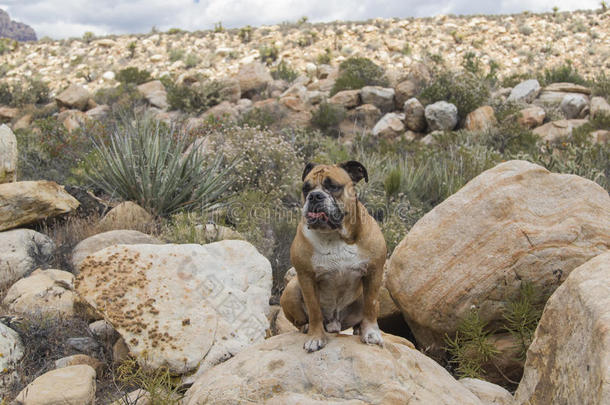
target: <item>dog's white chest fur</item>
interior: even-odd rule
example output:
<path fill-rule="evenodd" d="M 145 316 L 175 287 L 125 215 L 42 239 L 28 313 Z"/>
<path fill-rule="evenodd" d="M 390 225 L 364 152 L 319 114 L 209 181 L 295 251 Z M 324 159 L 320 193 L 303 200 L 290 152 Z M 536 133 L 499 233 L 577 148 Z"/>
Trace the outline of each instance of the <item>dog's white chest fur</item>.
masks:
<path fill-rule="evenodd" d="M 356 244 L 348 244 L 335 233 L 320 233 L 304 227 L 303 234 L 313 246 L 312 264 L 318 284 L 321 308 L 326 318 L 340 312 L 359 298 L 362 293 L 361 280 L 367 270 L 368 260 L 362 258 Z"/>

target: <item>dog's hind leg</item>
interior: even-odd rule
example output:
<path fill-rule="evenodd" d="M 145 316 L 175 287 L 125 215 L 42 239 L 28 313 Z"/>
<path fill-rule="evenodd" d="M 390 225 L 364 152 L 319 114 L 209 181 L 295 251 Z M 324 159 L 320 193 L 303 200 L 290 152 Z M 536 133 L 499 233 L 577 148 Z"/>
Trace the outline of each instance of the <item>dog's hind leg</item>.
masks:
<path fill-rule="evenodd" d="M 307 333 L 308 327 L 308 317 L 305 308 L 302 292 L 297 278 L 295 276 L 287 285 L 284 290 L 280 299 L 280 304 L 287 319 L 304 333 Z"/>

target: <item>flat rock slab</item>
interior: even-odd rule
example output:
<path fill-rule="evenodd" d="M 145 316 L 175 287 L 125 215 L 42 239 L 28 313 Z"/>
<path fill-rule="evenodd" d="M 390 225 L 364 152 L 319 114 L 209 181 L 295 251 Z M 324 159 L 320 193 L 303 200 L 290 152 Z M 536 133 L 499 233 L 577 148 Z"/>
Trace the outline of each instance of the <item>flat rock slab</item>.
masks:
<path fill-rule="evenodd" d="M 101 250 L 86 258 L 81 265 L 77 283 L 77 292 L 109 321 L 125 341 L 131 354 L 146 368 L 168 367 L 172 373 L 181 375 L 222 362 L 246 347 L 263 339 L 269 326 L 267 318 L 271 285 L 271 265 L 250 243 L 232 240 L 203 245 L 118 245 Z"/>
<path fill-rule="evenodd" d="M 24 389 L 20 393 L 16 399 L 17 403 L 23 405 L 93 405 L 95 402 L 96 378 L 96 373 L 94 369 L 88 365 L 75 365 L 50 371 L 37 378 Z"/>
<path fill-rule="evenodd" d="M 19 182 L 0 184 L 0 231 L 9 229 L 32 223 L 48 218 L 68 213 L 75 209 L 79 206 L 79 202 L 66 191 L 63 187 L 52 181 L 23 181 Z"/>

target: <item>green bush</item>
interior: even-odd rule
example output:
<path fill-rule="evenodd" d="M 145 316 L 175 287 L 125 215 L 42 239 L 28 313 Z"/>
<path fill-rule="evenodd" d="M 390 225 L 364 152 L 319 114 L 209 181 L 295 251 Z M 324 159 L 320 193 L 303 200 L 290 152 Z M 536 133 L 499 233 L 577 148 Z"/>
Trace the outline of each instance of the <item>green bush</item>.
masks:
<path fill-rule="evenodd" d="M 604 97 L 607 101 L 610 100 L 610 76 L 607 76 L 605 72 L 601 71 L 595 78 L 592 83 L 592 92 L 593 96 L 599 96 Z"/>
<path fill-rule="evenodd" d="M 116 76 L 117 81 L 123 84 L 131 84 L 138 85 L 152 80 L 151 76 L 149 72 L 145 70 L 141 70 L 136 67 L 129 67 L 119 71 Z"/>
<path fill-rule="evenodd" d="M 154 215 L 165 216 L 181 210 L 194 209 L 204 212 L 217 207 L 226 199 L 228 190 L 232 185 L 232 178 L 229 174 L 234 167 L 234 163 L 224 167 L 220 157 L 212 161 L 200 153 L 194 148 L 183 154 L 187 144 L 187 137 L 164 124 L 147 118 L 138 117 L 134 120 L 123 119 L 109 136 L 110 140 L 106 142 L 98 137 L 93 137 L 95 155 L 90 158 L 86 173 L 93 183 L 109 194 L 117 196 L 126 201 L 134 201 Z"/>
<path fill-rule="evenodd" d="M 238 35 L 242 43 L 248 43 L 251 41 L 252 37 L 252 31 L 253 31 L 252 27 L 248 25 L 249 26 L 244 27 L 240 29 Z"/>
<path fill-rule="evenodd" d="M 182 60 L 185 55 L 186 52 L 182 49 L 172 48 L 169 52 L 168 57 L 169 55 L 169 59 L 172 63 L 177 61 Z"/>
<path fill-rule="evenodd" d="M 340 106 L 326 102 L 322 102 L 312 114 L 311 123 L 313 127 L 319 129 L 325 134 L 337 136 L 339 135 L 339 131 L 338 127 L 344 118 L 346 113 L 344 108 Z"/>
<path fill-rule="evenodd" d="M 298 72 L 292 69 L 286 62 L 282 61 L 275 69 L 271 71 L 271 76 L 276 80 L 284 80 L 289 83 L 291 83 L 299 76 Z"/>
<path fill-rule="evenodd" d="M 456 73 L 448 71 L 443 71 L 438 74 L 422 92 L 419 97 L 420 101 L 425 105 L 440 101 L 446 101 L 455 105 L 458 110 L 458 115 L 460 119 L 464 119 L 468 114 L 484 104 L 489 100 L 490 92 L 487 82 L 474 74 L 467 72 Z"/>
<path fill-rule="evenodd" d="M 12 52 L 18 49 L 19 44 L 17 41 L 7 38 L 0 38 L 0 55 L 4 55 L 3 54 Z"/>
<path fill-rule="evenodd" d="M 111 106 L 114 105 L 118 105 L 118 110 L 133 108 L 135 106 L 145 104 L 145 98 L 136 88 L 136 84 L 126 84 L 122 83 L 118 86 L 109 88 L 100 88 L 94 95 L 94 99 L 97 104 L 103 104 Z"/>
<path fill-rule="evenodd" d="M 328 48 L 326 48 L 324 53 L 319 54 L 316 59 L 318 65 L 324 65 L 322 64 L 330 65 L 331 63 L 332 51 Z"/>
<path fill-rule="evenodd" d="M 9 105 L 15 107 L 21 107 L 32 104 L 36 105 L 48 103 L 50 90 L 46 83 L 37 79 L 29 79 L 24 82 L 18 82 L 11 85 L 4 83 L 0 84 L 0 104 Z"/>
<path fill-rule="evenodd" d="M 262 62 L 268 65 L 269 65 L 276 61 L 279 55 L 279 50 L 273 45 L 264 45 L 259 48 L 259 52 L 260 56 Z"/>
<path fill-rule="evenodd" d="M 582 85 L 586 85 L 587 83 L 586 79 L 584 79 L 572 65 L 571 61 L 567 61 L 567 63 L 550 69 L 546 69 L 543 73 L 539 75 L 538 80 L 542 86 L 546 86 L 553 83 L 562 82 L 567 82 Z"/>
<path fill-rule="evenodd" d="M 274 117 L 268 110 L 256 107 L 251 109 L 245 113 L 241 115 L 241 118 L 239 120 L 239 126 L 245 126 L 255 128 L 269 128 L 275 121 Z"/>
<path fill-rule="evenodd" d="M 367 58 L 355 57 L 350 57 L 339 65 L 339 75 L 330 93 L 331 96 L 342 90 L 350 90 L 359 89 L 365 86 L 373 85 L 382 86 L 387 86 L 388 82 L 383 69 Z"/>
<path fill-rule="evenodd" d="M 188 69 L 190 69 L 197 66 L 200 62 L 201 61 L 199 57 L 195 54 L 190 53 L 188 54 L 187 54 L 184 60 L 185 66 Z"/>
<path fill-rule="evenodd" d="M 178 110 L 186 112 L 197 113 L 202 112 L 220 103 L 222 98 L 220 92 L 223 86 L 220 82 L 214 81 L 204 81 L 203 79 L 196 83 L 189 85 L 183 83 L 177 84 L 168 79 L 163 79 L 162 81 L 167 91 L 167 100 L 172 110 Z"/>
<path fill-rule="evenodd" d="M 491 333 L 487 329 L 487 322 L 483 321 L 476 310 L 471 310 L 466 318 L 465 317 L 459 325 L 454 338 L 445 335 L 446 348 L 451 356 L 450 363 L 456 366 L 456 374 L 461 378 L 482 378 L 484 373 L 483 366 L 494 358 L 498 353 L 498 351 L 490 340 Z"/>

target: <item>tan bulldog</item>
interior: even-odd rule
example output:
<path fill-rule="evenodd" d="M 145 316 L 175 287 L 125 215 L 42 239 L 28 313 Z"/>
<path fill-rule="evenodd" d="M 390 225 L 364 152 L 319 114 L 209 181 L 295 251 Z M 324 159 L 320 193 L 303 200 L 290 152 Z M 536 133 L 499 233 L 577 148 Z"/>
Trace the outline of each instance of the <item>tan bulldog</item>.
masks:
<path fill-rule="evenodd" d="M 360 334 L 363 343 L 383 345 L 377 321 L 378 307 L 378 295 L 381 284 L 384 264 L 386 257 L 386 245 L 380 228 L 357 198 L 355 184 L 364 178 L 368 183 L 368 175 L 364 166 L 355 160 L 335 165 L 318 165 L 308 162 L 302 175 L 304 204 L 301 218 L 291 249 L 291 261 L 298 275 L 290 281 L 283 292 L 280 303 L 288 320 L 309 335 L 304 347 L 309 353 L 325 347 L 328 338 L 327 333 L 335 333 L 353 327 L 355 334 Z"/>

